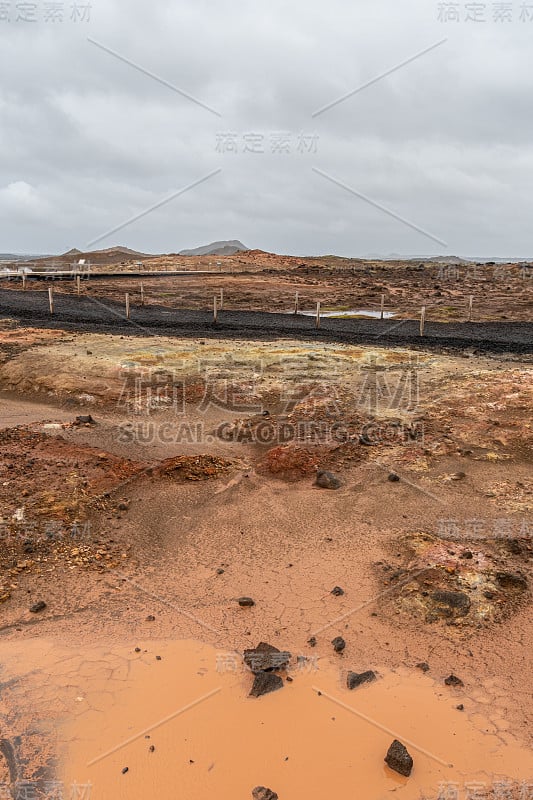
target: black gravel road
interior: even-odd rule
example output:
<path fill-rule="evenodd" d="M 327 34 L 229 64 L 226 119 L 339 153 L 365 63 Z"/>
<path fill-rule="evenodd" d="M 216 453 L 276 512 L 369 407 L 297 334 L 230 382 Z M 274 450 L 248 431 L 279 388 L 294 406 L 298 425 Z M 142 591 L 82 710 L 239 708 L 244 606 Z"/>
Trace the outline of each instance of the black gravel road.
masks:
<path fill-rule="evenodd" d="M 2 290 L 0 294 L 0 318 L 12 318 L 29 327 L 53 328 L 79 332 L 110 333 L 125 335 L 158 335 L 188 337 L 271 339 L 280 337 L 356 344 L 395 345 L 430 349 L 475 350 L 481 352 L 531 353 L 533 349 L 533 324 L 524 322 L 437 323 L 426 322 L 424 338 L 420 336 L 418 320 L 334 319 L 322 318 L 320 329 L 316 330 L 314 317 L 299 315 L 219 310 L 217 324 L 213 320 L 213 311 L 173 310 L 160 306 L 131 306 L 131 320 L 126 319 L 124 305 L 111 301 L 54 293 L 55 314 L 49 315 L 48 292 Z"/>

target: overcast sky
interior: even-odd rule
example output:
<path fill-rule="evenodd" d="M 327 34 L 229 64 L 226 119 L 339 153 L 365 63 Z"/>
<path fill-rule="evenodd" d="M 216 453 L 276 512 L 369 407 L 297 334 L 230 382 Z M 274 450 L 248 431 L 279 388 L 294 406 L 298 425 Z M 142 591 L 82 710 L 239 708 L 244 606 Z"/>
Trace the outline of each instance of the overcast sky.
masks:
<path fill-rule="evenodd" d="M 92 249 L 120 244 L 146 252 L 171 252 L 221 239 L 239 238 L 249 247 L 300 255 L 437 254 L 533 257 L 531 213 L 533 188 L 533 2 L 477 3 L 478 22 L 466 18 L 474 12 L 468 0 L 453 5 L 432 0 L 271 0 L 266 4 L 253 0 L 92 0 L 90 11 L 81 3 L 0 2 L 0 252 L 54 253 L 94 243 Z M 140 219 L 100 238 L 140 214 Z M 455 13 L 459 20 L 442 21 Z"/>

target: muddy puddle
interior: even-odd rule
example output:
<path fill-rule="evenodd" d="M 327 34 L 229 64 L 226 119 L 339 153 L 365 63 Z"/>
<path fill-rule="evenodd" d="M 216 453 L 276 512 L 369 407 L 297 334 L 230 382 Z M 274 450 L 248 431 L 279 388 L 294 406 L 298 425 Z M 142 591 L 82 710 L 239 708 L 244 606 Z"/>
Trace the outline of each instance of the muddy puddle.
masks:
<path fill-rule="evenodd" d="M 251 798 L 253 788 L 263 784 L 278 793 L 280 800 L 323 800 L 328 797 L 359 797 L 376 800 L 394 795 L 405 800 L 436 797 L 443 784 L 465 784 L 476 781 L 489 787 L 494 780 L 510 778 L 523 782 L 533 774 L 533 756 L 508 733 L 494 706 L 487 706 L 487 718 L 478 714 L 460 689 L 450 688 L 417 670 L 388 671 L 376 665 L 344 663 L 346 659 L 297 661 L 294 654 L 287 672 L 282 673 L 284 688 L 260 698 L 248 697 L 253 678 L 239 655 L 193 641 L 135 642 L 129 646 L 87 647 L 82 652 L 36 638 L 23 643 L 3 643 L 3 685 L 20 676 L 12 691 L 17 702 L 17 722 L 11 721 L 11 734 L 40 731 L 45 749 L 59 753 L 56 779 L 66 786 L 90 787 L 77 795 L 91 800 L 153 797 L 198 800 Z M 410 778 L 402 777 L 385 766 L 384 756 L 395 737 L 406 745 L 415 762 Z M 371 665 L 379 678 L 350 692 L 346 687 L 347 670 L 363 671 Z"/>
<path fill-rule="evenodd" d="M 379 319 L 390 319 L 396 317 L 396 313 L 384 311 L 382 316 L 380 311 L 365 309 L 353 310 L 321 311 L 321 317 L 326 318 L 348 318 L 361 317 Z M 316 311 L 302 311 L 301 314 L 305 316 L 316 316 Z"/>

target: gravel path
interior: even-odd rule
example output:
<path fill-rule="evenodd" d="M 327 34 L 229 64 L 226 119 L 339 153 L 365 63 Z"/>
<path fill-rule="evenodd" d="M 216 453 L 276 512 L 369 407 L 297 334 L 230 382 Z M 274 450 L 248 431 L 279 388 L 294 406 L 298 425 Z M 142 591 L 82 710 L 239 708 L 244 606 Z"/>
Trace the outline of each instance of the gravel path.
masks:
<path fill-rule="evenodd" d="M 159 306 L 131 306 L 131 320 L 126 320 L 124 306 L 112 301 L 58 294 L 54 296 L 55 312 L 51 317 L 48 307 L 48 293 L 36 291 L 0 291 L 0 318 L 13 318 L 28 326 L 94 332 L 134 335 L 196 336 L 230 338 L 265 339 L 282 337 L 340 342 L 350 344 L 392 345 L 431 348 L 465 349 L 474 347 L 477 351 L 490 352 L 531 353 L 533 349 L 533 324 L 522 322 L 445 323 L 427 322 L 424 337 L 419 336 L 419 322 L 414 320 L 335 319 L 322 318 L 320 331 L 316 329 L 314 317 L 299 315 L 219 310 L 216 326 L 211 311 L 173 310 Z"/>

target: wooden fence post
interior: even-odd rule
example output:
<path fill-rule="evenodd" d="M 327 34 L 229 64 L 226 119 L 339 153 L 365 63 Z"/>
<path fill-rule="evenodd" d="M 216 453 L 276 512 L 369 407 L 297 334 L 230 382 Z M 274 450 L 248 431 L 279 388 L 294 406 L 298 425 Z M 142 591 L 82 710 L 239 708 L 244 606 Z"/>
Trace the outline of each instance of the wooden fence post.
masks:
<path fill-rule="evenodd" d="M 144 306 L 145 301 L 144 298 L 144 289 L 142 281 L 140 285 L 141 301 L 141 306 Z"/>
<path fill-rule="evenodd" d="M 54 307 L 53 288 L 49 286 L 48 292 L 49 304 L 49 308 L 50 314 L 54 314 Z"/>
<path fill-rule="evenodd" d="M 125 294 L 125 299 L 126 317 L 129 321 L 130 317 L 130 298 L 128 293 Z"/>
<path fill-rule="evenodd" d="M 426 312 L 426 308 L 425 306 L 421 308 L 420 327 L 420 336 L 424 336 L 425 324 Z"/>
<path fill-rule="evenodd" d="M 473 304 L 474 296 L 469 296 L 468 313 L 468 322 L 471 322 L 472 320 L 473 308 Z"/>
<path fill-rule="evenodd" d="M 217 323 L 218 312 L 217 305 L 217 297 L 215 294 L 213 301 L 213 319 L 214 323 Z"/>
<path fill-rule="evenodd" d="M 81 279 L 79 275 L 77 275 L 76 278 L 76 283 L 77 295 L 80 296 L 81 288 Z"/>
<path fill-rule="evenodd" d="M 296 292 L 295 297 L 295 302 L 294 313 L 296 316 L 299 312 L 299 296 L 298 292 Z"/>
<path fill-rule="evenodd" d="M 381 296 L 381 306 L 380 319 L 383 320 L 384 318 L 384 312 L 385 300 L 385 296 L 383 293 Z"/>
<path fill-rule="evenodd" d="M 321 304 L 320 302 L 317 302 L 316 313 L 316 328 L 319 329 L 321 320 L 320 316 Z"/>
<path fill-rule="evenodd" d="M 26 274 L 24 273 L 22 273 L 22 287 L 24 291 L 26 288 Z"/>

